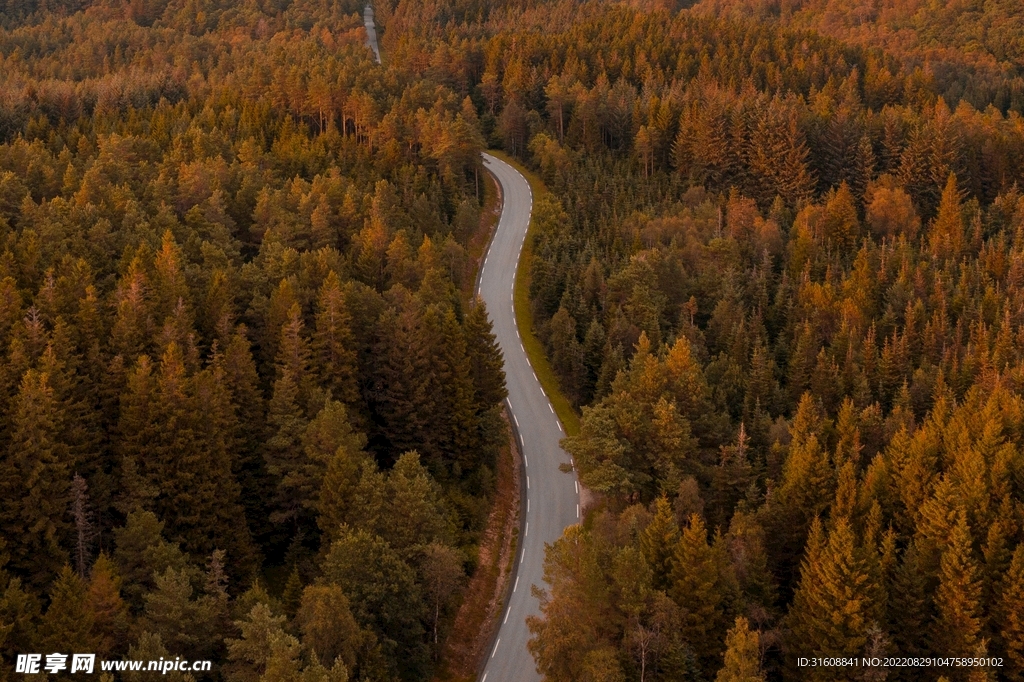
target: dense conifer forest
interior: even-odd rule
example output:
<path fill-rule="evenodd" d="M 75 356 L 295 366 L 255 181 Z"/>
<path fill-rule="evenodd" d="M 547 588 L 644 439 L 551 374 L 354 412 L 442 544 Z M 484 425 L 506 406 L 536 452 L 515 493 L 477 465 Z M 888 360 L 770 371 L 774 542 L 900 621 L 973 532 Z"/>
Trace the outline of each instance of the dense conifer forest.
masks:
<path fill-rule="evenodd" d="M 584 520 L 548 549 L 542 617 L 530 621 L 538 669 L 551 681 L 1024 680 L 1024 103 L 1021 16 L 1005 3 L 889 1 L 860 13 L 836 2 L 481 0 L 378 0 L 384 66 L 364 47 L 360 3 L 347 0 L 107 0 L 72 2 L 0 0 L 0 651 L 6 680 L 14 653 L 70 649 L 137 658 L 183 655 L 217 661 L 211 680 L 429 680 L 474 561 L 493 494 L 495 459 L 504 438 L 502 362 L 483 305 L 472 299 L 470 240 L 481 224 L 481 149 L 498 146 L 535 170 L 552 193 L 535 202 L 530 313 L 564 392 L 582 414 L 581 431 L 564 442 L 594 500 Z M 1001 669 L 800 669 L 798 656 L 999 656 Z"/>
<path fill-rule="evenodd" d="M 5 11 L 0 41 L 0 437 L 0 558 L 0 678 L 12 677 L 16 652 L 93 651 L 103 656 L 212 658 L 218 680 L 424 679 L 430 675 L 460 586 L 471 571 L 493 487 L 494 457 L 504 433 L 498 410 L 505 381 L 485 309 L 464 294 L 472 269 L 465 246 L 479 224 L 481 138 L 476 109 L 466 94 L 399 63 L 381 69 L 365 46 L 359 2 L 171 4 L 146 1 Z"/>

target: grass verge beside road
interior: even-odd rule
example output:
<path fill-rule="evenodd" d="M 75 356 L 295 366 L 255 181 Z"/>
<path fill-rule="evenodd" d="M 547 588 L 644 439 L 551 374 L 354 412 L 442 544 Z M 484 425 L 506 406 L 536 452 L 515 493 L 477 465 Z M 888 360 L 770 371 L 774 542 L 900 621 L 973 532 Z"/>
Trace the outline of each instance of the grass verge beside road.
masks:
<path fill-rule="evenodd" d="M 566 397 L 561 390 L 556 376 L 546 356 L 543 345 L 535 335 L 529 297 L 531 265 L 533 254 L 533 238 L 535 224 L 531 216 L 531 224 L 522 251 L 518 265 L 514 289 L 514 301 L 516 320 L 528 358 L 559 419 L 562 423 L 568 435 L 576 435 L 579 431 L 579 417 Z M 503 152 L 488 149 L 488 153 L 506 162 L 522 174 L 529 182 L 535 202 L 540 197 L 549 193 L 541 180 L 517 161 Z"/>

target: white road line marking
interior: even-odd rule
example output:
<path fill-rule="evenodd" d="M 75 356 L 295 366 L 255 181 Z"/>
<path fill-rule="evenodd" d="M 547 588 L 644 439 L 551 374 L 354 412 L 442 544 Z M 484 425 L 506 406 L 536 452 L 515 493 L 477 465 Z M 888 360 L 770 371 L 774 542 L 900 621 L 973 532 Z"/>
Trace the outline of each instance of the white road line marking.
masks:
<path fill-rule="evenodd" d="M 510 608 L 509 608 L 506 613 L 506 615 L 503 621 L 503 624 L 506 623 L 511 610 Z"/>
<path fill-rule="evenodd" d="M 514 590 L 512 591 L 516 592 L 517 590 L 519 578 L 519 576 L 517 576 L 516 582 L 514 586 Z"/>
<path fill-rule="evenodd" d="M 481 682 L 486 682 L 487 674 L 486 672 L 481 680 Z"/>
<path fill-rule="evenodd" d="M 530 500 L 528 497 L 527 504 L 527 511 L 529 514 L 530 510 Z"/>
<path fill-rule="evenodd" d="M 496 644 L 493 652 L 491 658 L 493 658 L 496 653 L 498 646 L 500 643 L 500 637 L 496 642 Z"/>
<path fill-rule="evenodd" d="M 528 536 L 529 522 L 528 524 L 528 520 L 526 523 L 524 535 L 524 538 Z"/>
<path fill-rule="evenodd" d="M 510 299 L 513 303 L 514 301 L 514 293 L 512 294 L 510 294 Z"/>
<path fill-rule="evenodd" d="M 518 328 L 516 330 L 517 338 L 521 339 L 521 337 Z"/>
<path fill-rule="evenodd" d="M 525 348 L 524 348 L 522 343 L 520 344 L 522 352 L 525 354 Z"/>
<path fill-rule="evenodd" d="M 578 519 L 580 515 L 579 505 L 578 503 L 576 506 L 576 515 Z"/>
<path fill-rule="evenodd" d="M 578 482 L 576 481 L 574 481 L 575 491 L 577 495 L 579 492 Z"/>
<path fill-rule="evenodd" d="M 527 488 L 530 489 L 530 485 L 529 476 L 527 476 Z"/>
<path fill-rule="evenodd" d="M 564 431 L 563 430 L 562 426 L 560 422 L 557 422 L 558 427 L 560 431 Z"/>
<path fill-rule="evenodd" d="M 514 419 L 517 427 L 519 427 L 519 423 L 517 418 L 514 414 Z"/>
<path fill-rule="evenodd" d="M 550 410 L 553 415 L 554 413 L 554 411 L 552 405 L 549 403 L 548 405 Z"/>
<path fill-rule="evenodd" d="M 525 445 L 522 434 L 520 434 L 520 437 L 521 445 L 524 449 L 525 447 Z"/>
<path fill-rule="evenodd" d="M 537 378 L 537 374 L 536 376 L 535 371 L 533 371 L 533 376 L 535 380 L 539 382 L 539 380 Z"/>
<path fill-rule="evenodd" d="M 524 547 L 521 555 L 521 559 L 520 563 L 522 564 L 525 558 L 525 549 Z"/>

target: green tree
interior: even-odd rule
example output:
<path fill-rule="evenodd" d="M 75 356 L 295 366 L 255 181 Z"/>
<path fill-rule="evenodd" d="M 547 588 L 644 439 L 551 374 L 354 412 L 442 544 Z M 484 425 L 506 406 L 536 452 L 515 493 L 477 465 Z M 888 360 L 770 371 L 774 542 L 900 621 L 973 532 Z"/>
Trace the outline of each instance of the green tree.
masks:
<path fill-rule="evenodd" d="M 333 270 L 323 282 L 317 300 L 315 329 L 312 336 L 312 358 L 323 385 L 334 399 L 351 406 L 356 404 L 358 396 L 356 353 L 351 328 L 351 318 L 340 282 Z"/>
<path fill-rule="evenodd" d="M 308 585 L 302 592 L 301 604 L 296 615 L 296 621 L 302 634 L 301 640 L 304 647 L 323 661 L 341 660 L 349 670 L 355 669 L 362 650 L 374 636 L 360 629 L 351 612 L 348 599 L 339 585 Z"/>
<path fill-rule="evenodd" d="M 71 478 L 68 468 L 68 449 L 59 439 L 64 414 L 56 400 L 47 374 L 29 370 L 23 377 L 14 405 L 10 435 L 4 459 L 0 466 L 0 495 L 7 501 L 0 510 L 0 519 L 11 560 L 8 568 L 38 589 L 59 573 L 68 556 L 64 547 L 69 531 L 67 516 L 70 501 L 69 490 Z"/>
<path fill-rule="evenodd" d="M 826 541 L 825 533 L 819 520 L 813 522 L 801 571 L 800 581 L 787 617 L 793 650 L 807 651 L 819 656 L 854 656 L 862 652 L 868 641 L 868 631 L 880 618 L 880 605 L 872 602 L 873 591 L 866 562 L 854 540 L 853 531 L 847 519 L 840 517 L 834 520 Z M 827 673 L 835 680 L 835 670 Z"/>
<path fill-rule="evenodd" d="M 702 668 L 709 673 L 716 668 L 720 659 L 735 592 L 732 576 L 721 538 L 717 536 L 713 545 L 708 543 L 707 530 L 702 519 L 694 513 L 683 531 L 673 556 L 669 594 L 682 610 L 682 635 L 693 649 Z"/>
<path fill-rule="evenodd" d="M 46 652 L 65 651 L 91 652 L 96 650 L 96 637 L 93 632 L 94 614 L 89 607 L 86 587 L 70 566 L 65 565 L 53 585 L 50 595 L 50 604 L 41 621 L 40 628 L 41 639 L 38 646 Z"/>
<path fill-rule="evenodd" d="M 86 595 L 86 608 L 90 614 L 96 639 L 95 645 L 97 654 L 106 656 L 123 653 L 127 647 L 129 624 L 127 607 L 120 593 L 120 580 L 113 562 L 105 553 L 101 552 L 91 568 Z"/>

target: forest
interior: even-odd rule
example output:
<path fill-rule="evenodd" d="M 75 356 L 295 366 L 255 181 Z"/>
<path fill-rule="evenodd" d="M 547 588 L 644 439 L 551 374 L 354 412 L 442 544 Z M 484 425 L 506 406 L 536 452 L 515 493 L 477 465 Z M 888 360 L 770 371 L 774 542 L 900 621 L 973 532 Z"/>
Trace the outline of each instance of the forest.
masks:
<path fill-rule="evenodd" d="M 466 246 L 479 223 L 481 137 L 475 108 L 466 95 L 397 63 L 382 70 L 365 47 L 359 2 L 181 4 L 140 2 L 40 8 L 23 16 L 5 12 L 0 41 L 0 443 L 0 653 L 0 679 L 14 679 L 14 654 L 34 651 L 95 652 L 100 657 L 211 659 L 216 680 L 429 679 L 475 553 L 493 491 L 494 457 L 506 431 L 497 408 L 505 395 L 501 360 L 484 307 L 468 295 L 472 267 Z"/>
<path fill-rule="evenodd" d="M 547 553 L 541 617 L 529 621 L 536 666 L 552 682 L 826 680 L 1024 681 L 1024 136 L 1020 14 L 1007 3 L 889 1 L 864 10 L 833 1 L 377 0 L 384 65 L 363 46 L 362 3 L 345 0 L 3 0 L 0 6 L 0 613 L 0 656 L 55 648 L 137 658 L 185 655 L 217 661 L 210 680 L 430 680 L 475 562 L 504 439 L 502 361 L 483 304 L 472 298 L 471 238 L 481 224 L 481 149 L 499 147 L 533 170 L 551 192 L 534 203 L 529 313 L 564 393 L 581 413 L 581 431 L 562 442 L 597 502 Z M 1000 668 L 799 668 L 798 657 L 999 657 Z"/>

